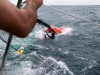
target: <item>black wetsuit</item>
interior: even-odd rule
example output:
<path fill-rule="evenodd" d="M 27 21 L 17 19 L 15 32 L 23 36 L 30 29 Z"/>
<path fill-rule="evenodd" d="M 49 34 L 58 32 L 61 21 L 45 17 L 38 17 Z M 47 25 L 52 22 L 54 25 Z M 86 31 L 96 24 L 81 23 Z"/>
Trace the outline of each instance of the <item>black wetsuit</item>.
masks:
<path fill-rule="evenodd" d="M 54 39 L 55 37 L 55 33 L 52 33 L 50 37 L 50 35 L 46 34 L 49 38 Z"/>
<path fill-rule="evenodd" d="M 37 19 L 37 23 L 41 24 L 48 28 L 48 29 L 51 28 L 52 29 L 50 26 L 50 25 L 39 19 Z M 51 36 L 47 34 L 44 36 L 47 38 L 46 35 L 50 38 L 53 39 L 55 38 L 55 32 L 56 31 L 52 30 Z"/>

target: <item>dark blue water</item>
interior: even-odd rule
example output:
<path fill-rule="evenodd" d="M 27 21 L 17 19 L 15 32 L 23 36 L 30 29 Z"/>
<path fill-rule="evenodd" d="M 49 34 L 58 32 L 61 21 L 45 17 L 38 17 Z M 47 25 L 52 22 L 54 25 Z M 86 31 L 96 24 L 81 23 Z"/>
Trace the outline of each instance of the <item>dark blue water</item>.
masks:
<path fill-rule="evenodd" d="M 46 22 L 51 25 L 53 25 L 59 27 L 63 27 L 61 26 L 68 27 L 69 31 L 68 29 L 67 33 L 60 35 L 56 35 L 56 38 L 52 40 L 53 39 L 40 39 L 42 34 L 37 32 L 43 31 L 42 30 L 43 28 L 44 27 L 37 24 L 35 28 L 30 35 L 33 36 L 38 36 L 38 38 L 32 38 L 28 37 L 23 39 L 23 38 L 14 37 L 11 45 L 15 48 L 17 49 L 15 50 L 12 48 L 10 48 L 10 49 L 4 71 L 4 75 L 47 75 L 100 75 L 100 26 L 95 25 L 79 19 L 72 17 L 57 11 L 44 6 L 42 6 L 38 11 L 38 16 L 40 17 Z M 83 18 L 99 24 L 100 24 L 100 6 L 50 6 L 56 8 Z M 0 61 L 1 61 L 5 47 L 6 43 L 5 45 L 1 40 L 0 43 Z M 23 49 L 23 54 L 18 54 L 17 51 L 19 49 Z M 7 40 L 6 36 L 4 32 L 1 32 L 1 35 L 4 36 L 4 39 Z M 23 44 L 19 44 L 20 41 Z M 18 41 L 18 42 L 16 41 L 17 39 Z"/>

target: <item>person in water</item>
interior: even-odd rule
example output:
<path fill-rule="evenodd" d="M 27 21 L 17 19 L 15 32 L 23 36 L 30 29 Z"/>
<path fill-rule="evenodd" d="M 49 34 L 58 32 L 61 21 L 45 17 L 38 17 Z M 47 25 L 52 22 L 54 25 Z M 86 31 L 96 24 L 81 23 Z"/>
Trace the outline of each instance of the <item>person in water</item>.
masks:
<path fill-rule="evenodd" d="M 49 38 L 54 39 L 55 37 L 55 33 L 53 29 L 51 28 L 47 28 L 49 29 L 45 30 L 46 33 L 45 38 Z M 49 36 L 49 34 L 50 34 L 50 35 Z"/>
<path fill-rule="evenodd" d="M 46 33 L 45 38 L 49 38 L 54 39 L 55 37 L 55 33 L 51 33 L 51 35 L 50 35 Z"/>
<path fill-rule="evenodd" d="M 23 37 L 21 38 L 25 37 L 31 32 L 35 25 L 37 21 L 37 9 L 42 5 L 43 1 L 44 0 L 26 0 L 26 2 L 27 6 L 25 8 L 21 9 L 19 9 L 7 0 L 0 0 L 0 27 L 1 29 L 14 35 L 19 37 Z"/>

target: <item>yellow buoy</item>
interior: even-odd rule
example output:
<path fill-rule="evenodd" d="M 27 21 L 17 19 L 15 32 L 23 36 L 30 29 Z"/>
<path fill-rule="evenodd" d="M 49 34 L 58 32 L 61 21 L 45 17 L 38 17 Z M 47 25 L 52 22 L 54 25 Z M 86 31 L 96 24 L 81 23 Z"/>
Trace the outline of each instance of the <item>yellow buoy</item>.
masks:
<path fill-rule="evenodd" d="M 20 48 L 17 52 L 20 54 L 24 53 L 23 52 L 22 48 L 21 50 Z"/>

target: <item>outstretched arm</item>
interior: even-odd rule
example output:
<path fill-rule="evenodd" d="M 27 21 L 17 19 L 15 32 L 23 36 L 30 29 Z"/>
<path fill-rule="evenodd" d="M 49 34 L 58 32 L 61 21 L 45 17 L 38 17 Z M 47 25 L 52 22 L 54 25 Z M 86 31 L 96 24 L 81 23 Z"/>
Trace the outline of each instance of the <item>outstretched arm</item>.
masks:
<path fill-rule="evenodd" d="M 0 28 L 8 32 L 13 34 L 14 35 L 21 37 L 26 37 L 31 31 L 34 27 L 36 23 L 37 19 L 37 10 L 41 5 L 43 0 L 26 0 L 27 5 L 26 8 L 22 9 L 19 9 L 8 1 L 6 0 L 0 0 Z"/>

